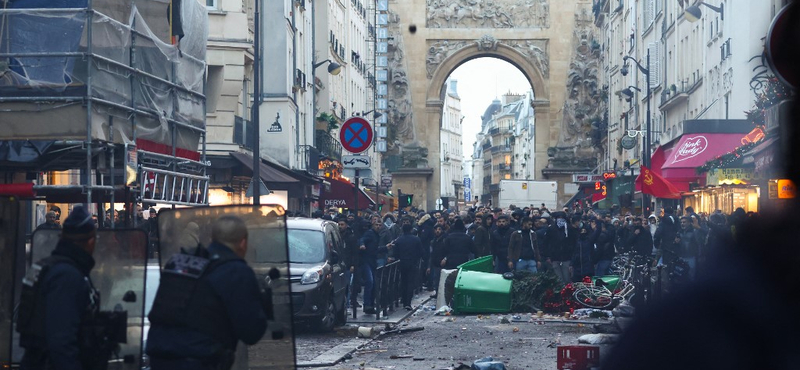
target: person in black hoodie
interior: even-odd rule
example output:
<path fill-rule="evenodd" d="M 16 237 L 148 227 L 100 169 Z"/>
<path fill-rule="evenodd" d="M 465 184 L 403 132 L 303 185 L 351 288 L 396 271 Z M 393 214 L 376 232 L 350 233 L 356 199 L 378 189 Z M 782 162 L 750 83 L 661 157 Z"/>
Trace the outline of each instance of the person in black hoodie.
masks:
<path fill-rule="evenodd" d="M 600 230 L 596 223 L 577 220 L 574 224 L 580 229 L 578 238 L 577 247 L 573 256 L 571 264 L 572 276 L 572 281 L 580 281 L 586 276 L 592 276 L 595 272 L 593 256 L 594 254 L 594 245 L 597 238 L 600 233 Z"/>
<path fill-rule="evenodd" d="M 377 265 L 377 258 L 378 248 L 380 241 L 380 234 L 381 224 L 375 224 L 362 236 L 359 242 L 359 266 L 356 271 L 364 288 L 364 314 L 375 314 L 373 293 L 374 285 L 374 276 Z"/>
<path fill-rule="evenodd" d="M 394 243 L 394 256 L 399 259 L 399 267 L 401 278 L 401 297 L 402 303 L 405 309 L 410 311 L 412 309 L 411 304 L 411 300 L 413 295 L 414 285 L 413 283 L 416 279 L 418 266 L 423 254 L 423 248 L 420 238 L 411 234 L 412 229 L 411 225 L 403 224 L 403 234 Z"/>
<path fill-rule="evenodd" d="M 676 237 L 680 230 L 680 219 L 674 215 L 674 209 L 671 207 L 664 207 L 664 215 L 659 222 L 659 225 L 653 238 L 654 246 L 657 250 L 658 256 L 663 256 L 665 250 L 669 256 L 675 256 L 679 245 L 675 241 Z M 660 264 L 664 262 L 662 257 L 659 261 Z"/>
<path fill-rule="evenodd" d="M 643 226 L 643 222 L 641 218 L 636 218 L 626 244 L 629 245 L 627 249 L 632 251 L 635 255 L 644 256 L 650 256 L 652 252 L 653 241 L 652 236 L 648 227 Z"/>
<path fill-rule="evenodd" d="M 555 273 L 563 283 L 567 283 L 571 281 L 571 265 L 572 257 L 577 246 L 578 229 L 573 226 L 568 222 L 566 213 L 562 212 L 554 212 L 552 216 L 555 218 L 555 222 L 551 225 L 546 234 L 545 240 L 547 247 L 547 261 L 552 267 Z"/>
<path fill-rule="evenodd" d="M 593 255 L 593 261 L 595 265 L 595 269 L 594 276 L 600 276 L 607 275 L 615 255 L 614 238 L 613 233 L 609 229 L 609 225 L 601 220 L 596 220 L 596 226 L 599 230 L 599 234 L 595 242 L 595 247 Z"/>
<path fill-rule="evenodd" d="M 434 226 L 434 238 L 431 242 L 430 247 L 430 251 L 431 257 L 427 267 L 426 273 L 430 276 L 430 280 L 433 284 L 433 289 L 435 290 L 439 282 L 441 269 L 440 262 L 445 256 L 444 245 L 446 235 L 444 233 L 443 228 L 439 225 Z"/>
<path fill-rule="evenodd" d="M 350 295 L 353 291 L 358 292 L 360 289 L 360 280 L 355 273 L 360 264 L 359 261 L 359 241 L 354 232 L 349 226 L 345 217 L 339 217 L 337 221 L 344 246 L 344 254 L 341 258 L 348 268 L 345 273 L 348 282 L 349 282 L 346 295 L 347 297 L 346 301 L 349 307 L 358 307 L 357 299 L 357 293 Z"/>
<path fill-rule="evenodd" d="M 468 261 L 475 248 L 472 240 L 465 232 L 464 222 L 459 218 L 456 218 L 444 242 L 444 258 L 440 261 L 440 265 L 446 269 L 454 269 L 458 266 Z"/>
<path fill-rule="evenodd" d="M 490 238 L 492 249 L 492 254 L 494 257 L 494 268 L 496 273 L 502 274 L 510 271 L 508 267 L 508 248 L 510 244 L 511 235 L 515 230 L 510 227 L 510 223 L 509 216 L 505 215 L 500 215 L 497 220 L 496 224 L 497 228 L 492 233 Z"/>
<path fill-rule="evenodd" d="M 424 246 L 429 246 L 434 237 L 433 232 L 433 228 L 436 222 L 429 214 L 424 214 L 418 222 L 417 229 L 418 230 L 417 234 Z M 426 266 L 430 260 L 430 251 L 427 247 L 423 252 L 422 259 Z M 425 271 L 420 271 L 421 276 L 420 277 L 421 281 L 425 282 L 425 285 L 429 287 L 429 290 L 432 290 L 427 278 L 424 274 Z"/>

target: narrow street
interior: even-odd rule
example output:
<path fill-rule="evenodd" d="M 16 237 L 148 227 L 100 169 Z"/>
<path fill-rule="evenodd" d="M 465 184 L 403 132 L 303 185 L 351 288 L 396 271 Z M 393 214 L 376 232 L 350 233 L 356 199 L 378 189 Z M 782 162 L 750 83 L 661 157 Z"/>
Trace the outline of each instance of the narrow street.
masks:
<path fill-rule="evenodd" d="M 419 331 L 382 335 L 372 340 L 356 339 L 357 329 L 352 323 L 326 335 L 300 331 L 296 339 L 298 367 L 302 367 L 335 347 L 342 349 L 335 357 L 341 356 L 339 360 L 325 360 L 336 363 L 311 368 L 328 369 L 455 369 L 462 363 L 470 366 L 475 360 L 489 356 L 504 363 L 507 369 L 555 369 L 557 357 L 556 344 L 577 345 L 579 336 L 592 333 L 592 326 L 597 320 L 583 322 L 554 318 L 536 319 L 530 314 L 497 315 L 436 316 L 430 308 L 433 302 L 426 302 L 428 309 L 421 307 L 399 324 L 398 328 L 425 328 Z M 609 349 L 601 346 L 601 358 Z M 504 317 L 508 319 L 510 323 L 501 323 Z M 373 327 L 382 329 L 382 325 L 372 324 Z"/>

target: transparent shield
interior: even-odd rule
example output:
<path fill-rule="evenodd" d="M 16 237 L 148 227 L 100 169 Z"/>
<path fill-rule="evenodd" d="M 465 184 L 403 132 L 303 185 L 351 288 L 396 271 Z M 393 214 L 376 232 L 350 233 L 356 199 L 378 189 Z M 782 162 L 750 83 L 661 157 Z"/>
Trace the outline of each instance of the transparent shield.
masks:
<path fill-rule="evenodd" d="M 221 216 L 230 215 L 240 217 L 248 226 L 248 246 L 245 260 L 254 271 L 260 284 L 271 289 L 272 295 L 274 318 L 269 322 L 268 331 L 260 342 L 250 347 L 240 344 L 237 351 L 237 357 L 234 369 L 246 368 L 273 369 L 295 369 L 295 352 L 292 322 L 291 294 L 288 276 L 288 248 L 285 211 L 281 206 L 269 205 L 255 207 L 249 206 L 231 206 L 186 208 L 160 211 L 158 216 L 161 263 L 166 264 L 170 257 L 184 249 L 194 248 L 198 245 L 208 246 L 211 241 L 212 224 Z M 269 272 L 274 269 L 280 273 L 279 279 L 270 279 Z"/>
<path fill-rule="evenodd" d="M 91 273 L 91 278 L 95 287 L 100 293 L 101 311 L 127 311 L 127 330 L 126 343 L 121 343 L 119 353 L 112 356 L 109 369 L 137 369 L 141 367 L 143 330 L 147 327 L 144 312 L 146 289 L 145 285 L 147 270 L 147 236 L 144 231 L 131 229 L 118 229 L 114 230 L 98 230 L 94 255 L 95 265 Z M 37 261 L 50 255 L 58 243 L 60 230 L 39 230 L 33 233 L 31 251 L 32 261 Z M 127 299 L 123 299 L 127 293 Z"/>
<path fill-rule="evenodd" d="M 5 368 L 11 364 L 12 360 L 11 350 L 14 339 L 12 322 L 14 307 L 15 283 L 15 265 L 18 241 L 18 222 L 20 218 L 18 202 L 5 198 L 0 198 L 0 367 Z"/>

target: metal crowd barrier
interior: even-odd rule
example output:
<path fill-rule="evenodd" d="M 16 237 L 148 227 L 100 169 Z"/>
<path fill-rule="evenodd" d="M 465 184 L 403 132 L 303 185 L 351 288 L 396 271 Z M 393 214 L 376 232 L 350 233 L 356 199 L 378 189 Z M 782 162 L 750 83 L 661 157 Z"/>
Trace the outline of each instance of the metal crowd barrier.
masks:
<path fill-rule="evenodd" d="M 398 260 L 377 268 L 373 275 L 374 302 L 376 313 L 376 319 L 380 320 L 382 317 L 386 317 L 391 312 L 401 306 L 402 291 L 401 286 L 401 275 Z M 422 282 L 423 284 L 424 261 L 420 261 L 416 270 L 411 274 L 414 278 L 414 294 L 421 293 L 423 289 Z M 357 310 L 353 309 L 352 316 L 353 320 L 357 318 Z M 350 294 L 357 294 L 354 291 Z"/>

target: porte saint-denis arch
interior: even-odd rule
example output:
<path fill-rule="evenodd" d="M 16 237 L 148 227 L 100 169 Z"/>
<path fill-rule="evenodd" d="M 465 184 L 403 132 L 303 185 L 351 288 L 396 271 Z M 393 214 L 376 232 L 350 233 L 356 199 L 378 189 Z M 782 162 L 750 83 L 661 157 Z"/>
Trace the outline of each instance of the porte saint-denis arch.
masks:
<path fill-rule="evenodd" d="M 492 57 L 504 60 L 516 66 L 527 77 L 534 92 L 535 148 L 533 163 L 537 179 L 559 180 L 559 193 L 563 201 L 563 184 L 571 181 L 571 174 L 588 172 L 597 166 L 604 150 L 605 95 L 601 72 L 601 40 L 597 39 L 591 0 L 389 0 L 384 19 L 388 41 L 387 61 L 388 79 L 387 106 L 389 131 L 387 159 L 399 165 L 393 172 L 392 190 L 415 194 L 414 203 L 426 209 L 433 209 L 440 190 L 439 131 L 443 106 L 443 91 L 446 79 L 462 63 L 478 57 Z"/>

